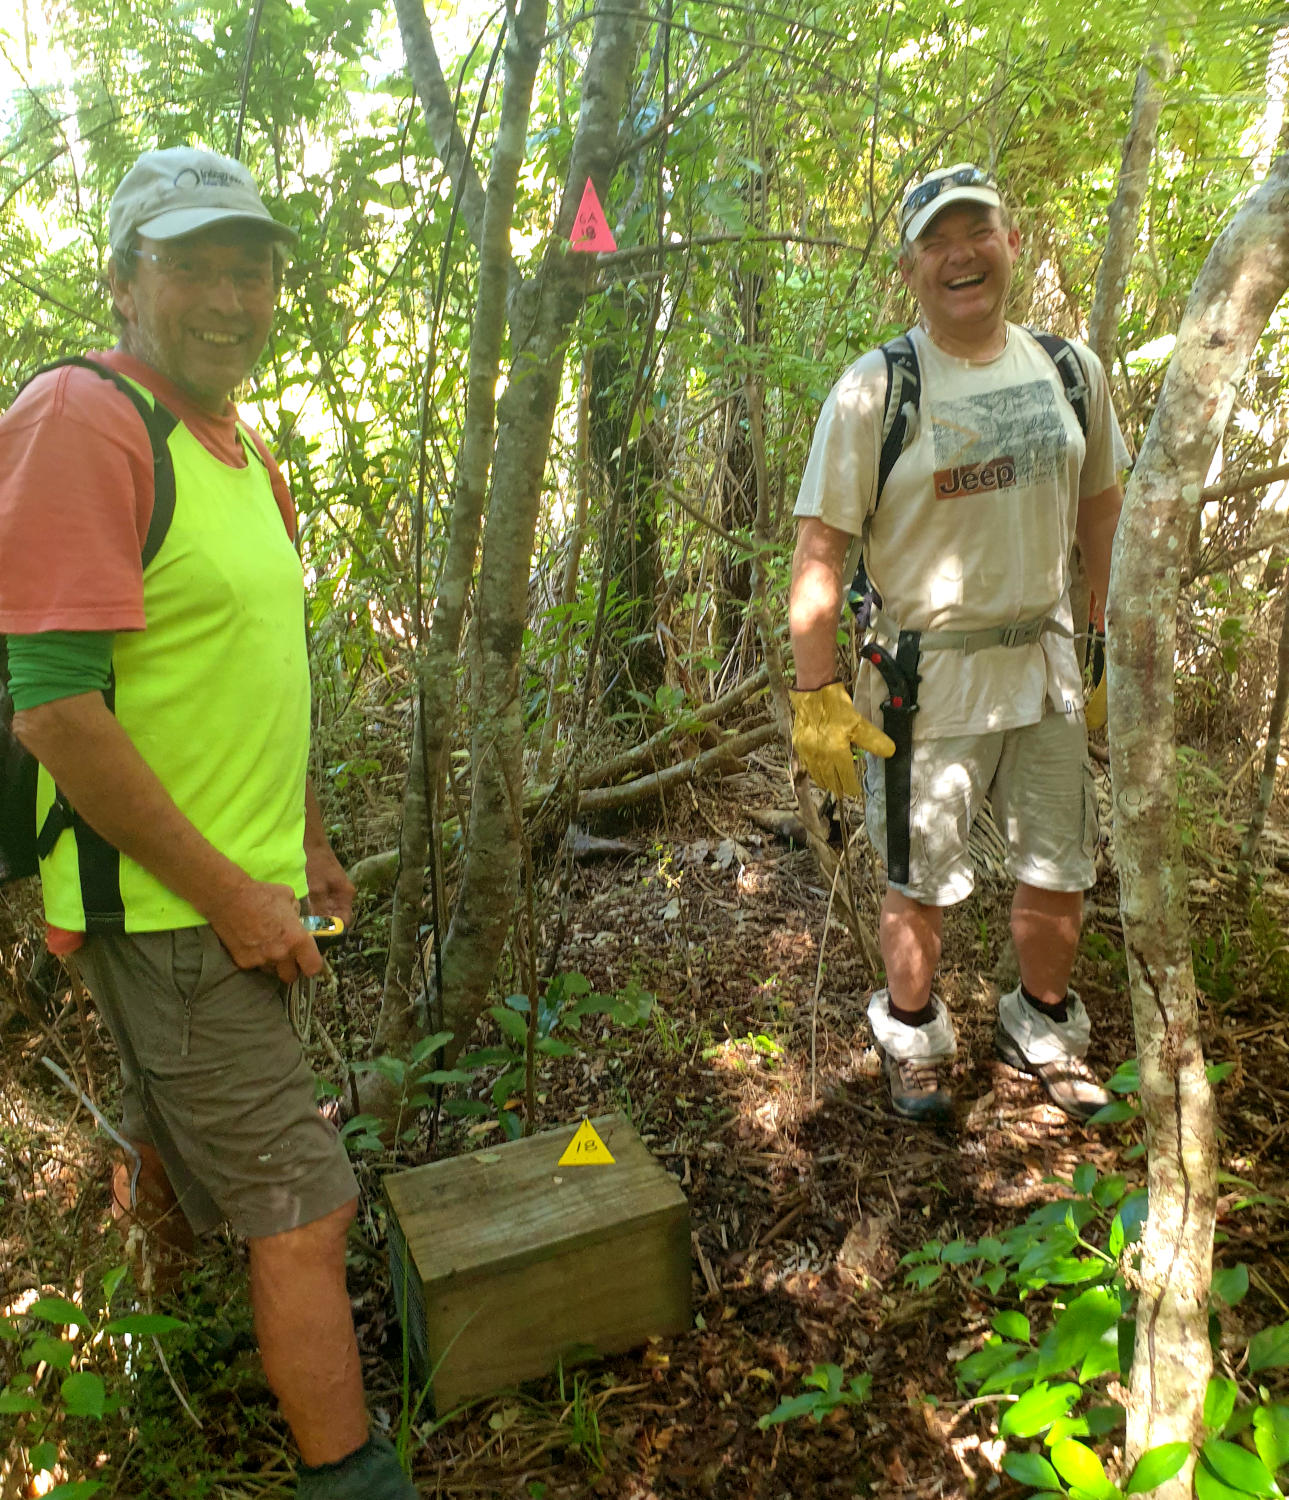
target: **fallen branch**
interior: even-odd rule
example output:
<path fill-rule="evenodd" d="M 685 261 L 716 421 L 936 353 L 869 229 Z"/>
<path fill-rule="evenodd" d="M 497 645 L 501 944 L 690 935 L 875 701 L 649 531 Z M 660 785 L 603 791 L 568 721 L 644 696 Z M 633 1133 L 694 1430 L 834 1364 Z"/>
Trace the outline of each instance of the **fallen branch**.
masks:
<path fill-rule="evenodd" d="M 641 744 L 583 772 L 581 783 L 583 789 L 597 788 L 647 767 L 654 768 L 656 755 L 679 733 L 683 732 L 696 720 L 706 725 L 715 723 L 764 688 L 768 680 L 767 668 L 763 665 L 758 671 L 724 695 L 694 710 L 687 721 L 666 726 Z"/>
<path fill-rule="evenodd" d="M 718 746 L 686 761 L 633 781 L 614 786 L 584 791 L 578 799 L 578 812 L 584 814 L 633 806 L 649 800 L 674 787 L 703 778 L 776 738 L 779 731 L 774 723 L 767 723 L 735 735 Z"/>
<path fill-rule="evenodd" d="M 699 755 L 637 779 L 613 786 L 596 785 L 580 793 L 575 814 L 584 815 L 637 805 L 674 786 L 698 780 L 733 763 L 775 738 L 776 730 L 773 724 L 763 724 L 731 737 Z M 360 892 L 382 894 L 393 886 L 398 871 L 399 851 L 396 847 L 364 858 L 349 868 L 348 875 Z M 721 705 L 721 713 L 736 705 L 731 700 L 740 692 L 745 699 L 764 686 L 764 669 L 732 692 L 706 706 L 710 716 Z M 553 794 L 556 789 L 549 784 L 530 788 L 524 794 L 523 817 L 530 818 Z M 450 854 L 458 835 L 459 821 L 453 817 L 441 823 L 442 845 L 445 857 Z M 598 843 L 583 835 L 573 846 L 574 858 L 605 852 Z M 630 753 L 643 763 L 643 752 L 652 741 Z M 588 773 L 594 776 L 605 769 L 604 765 Z M 618 757 L 609 764 L 618 765 L 626 757 Z"/>

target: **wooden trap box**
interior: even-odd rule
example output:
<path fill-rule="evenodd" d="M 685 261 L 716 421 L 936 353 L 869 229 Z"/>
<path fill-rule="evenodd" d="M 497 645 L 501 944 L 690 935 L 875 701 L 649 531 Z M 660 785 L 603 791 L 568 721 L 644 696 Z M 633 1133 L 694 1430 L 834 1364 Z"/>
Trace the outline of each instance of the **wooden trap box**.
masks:
<path fill-rule="evenodd" d="M 578 1127 L 572 1126 L 385 1177 L 392 1279 L 397 1307 L 421 1382 L 431 1378 L 436 1411 L 586 1358 L 623 1352 L 655 1336 L 677 1335 L 691 1327 L 689 1205 L 679 1186 L 652 1156 L 625 1118 L 615 1113 L 592 1121 L 614 1163 L 558 1166 Z"/>

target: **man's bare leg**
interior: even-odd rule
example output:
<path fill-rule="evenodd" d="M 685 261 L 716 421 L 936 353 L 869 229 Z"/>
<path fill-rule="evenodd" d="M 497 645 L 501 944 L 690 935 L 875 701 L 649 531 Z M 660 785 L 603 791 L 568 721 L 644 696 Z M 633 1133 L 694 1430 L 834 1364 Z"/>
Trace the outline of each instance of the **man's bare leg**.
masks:
<path fill-rule="evenodd" d="M 136 1283 L 141 1290 L 165 1292 L 174 1288 L 184 1267 L 195 1255 L 195 1236 L 180 1207 L 158 1151 L 149 1143 L 134 1141 L 130 1143 L 139 1154 L 140 1166 L 135 1180 L 133 1161 L 121 1160 L 116 1163 L 112 1179 L 112 1211 L 116 1226 L 132 1255 Z"/>
<path fill-rule="evenodd" d="M 345 1251 L 347 1231 L 356 1211 L 353 1200 L 319 1220 L 279 1234 L 250 1240 L 250 1287 L 255 1326 L 267 1380 L 277 1397 L 306 1465 L 336 1464 L 364 1445 L 369 1429 L 359 1358 L 346 1282 Z"/>
<path fill-rule="evenodd" d="M 891 1014 L 898 1020 L 917 1015 L 929 1004 L 934 975 L 940 959 L 942 940 L 942 909 L 925 905 L 888 888 L 881 907 L 879 934 L 889 993 Z"/>
<path fill-rule="evenodd" d="M 1064 1000 L 1076 953 L 1082 923 L 1083 897 L 1082 892 L 1052 892 L 1021 883 L 1016 888 L 1011 911 L 1011 930 L 1019 962 L 1021 983 L 1028 994 L 1043 1005 L 1056 1007 Z"/>

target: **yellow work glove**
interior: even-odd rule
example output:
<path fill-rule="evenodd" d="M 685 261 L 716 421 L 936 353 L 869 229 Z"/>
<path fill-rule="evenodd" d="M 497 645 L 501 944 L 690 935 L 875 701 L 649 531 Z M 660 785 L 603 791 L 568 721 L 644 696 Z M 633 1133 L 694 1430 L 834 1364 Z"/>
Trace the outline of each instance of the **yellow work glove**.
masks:
<path fill-rule="evenodd" d="M 1104 671 L 1085 703 L 1085 715 L 1087 730 L 1098 731 L 1105 727 L 1107 720 L 1107 677 Z"/>
<path fill-rule="evenodd" d="M 793 749 L 811 778 L 822 788 L 838 796 L 858 796 L 860 789 L 854 761 L 854 746 L 886 758 L 896 750 L 893 741 L 856 711 L 844 684 L 833 682 L 813 690 L 790 689 L 794 712 Z"/>
<path fill-rule="evenodd" d="M 1105 727 L 1107 720 L 1107 689 L 1108 667 L 1104 614 L 1093 595 L 1091 600 L 1092 612 L 1089 629 L 1093 634 L 1089 636 L 1090 645 L 1096 648 L 1092 652 L 1092 683 L 1085 701 L 1085 714 L 1086 726 L 1089 731 L 1099 731 Z"/>

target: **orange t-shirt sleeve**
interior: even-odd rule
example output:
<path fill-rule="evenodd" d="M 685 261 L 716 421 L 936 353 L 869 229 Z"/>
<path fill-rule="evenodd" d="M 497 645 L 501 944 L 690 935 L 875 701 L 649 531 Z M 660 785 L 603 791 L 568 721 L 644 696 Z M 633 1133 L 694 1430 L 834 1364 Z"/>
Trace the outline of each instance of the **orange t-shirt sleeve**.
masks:
<path fill-rule="evenodd" d="M 134 407 L 111 383 L 87 370 L 66 367 L 34 379 L 0 420 L 0 632 L 24 635 L 56 630 L 97 631 L 142 629 L 145 625 L 141 556 L 153 505 L 153 463 L 148 435 Z"/>

